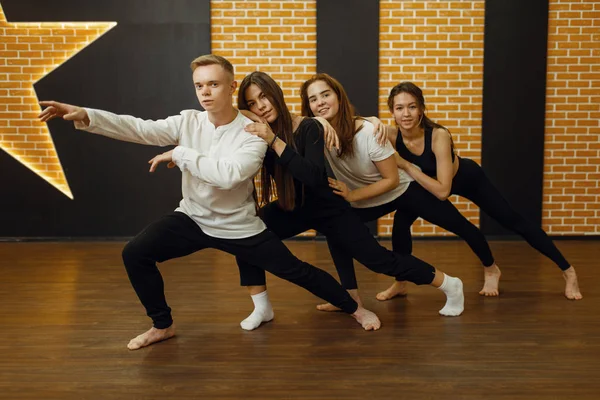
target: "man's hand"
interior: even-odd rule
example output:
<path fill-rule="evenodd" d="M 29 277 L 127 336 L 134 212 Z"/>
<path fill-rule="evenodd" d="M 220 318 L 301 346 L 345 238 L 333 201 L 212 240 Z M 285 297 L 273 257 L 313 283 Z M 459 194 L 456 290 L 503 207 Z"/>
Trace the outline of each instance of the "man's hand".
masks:
<path fill-rule="evenodd" d="M 54 118 L 61 117 L 65 120 L 79 121 L 84 123 L 85 125 L 89 125 L 89 118 L 84 108 L 54 101 L 41 101 L 39 104 L 44 107 L 46 107 L 38 116 L 41 122 L 46 122 Z"/>
<path fill-rule="evenodd" d="M 167 167 L 170 168 L 174 168 L 176 165 L 172 160 L 173 149 L 169 151 L 156 156 L 147 162 L 152 165 L 150 167 L 150 172 L 154 172 L 159 164 L 164 162 L 168 162 Z"/>

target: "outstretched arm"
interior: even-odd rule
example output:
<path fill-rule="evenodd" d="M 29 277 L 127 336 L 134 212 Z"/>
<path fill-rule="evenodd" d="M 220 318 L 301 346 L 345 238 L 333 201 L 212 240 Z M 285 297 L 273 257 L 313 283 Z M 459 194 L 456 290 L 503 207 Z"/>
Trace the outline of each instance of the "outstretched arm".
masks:
<path fill-rule="evenodd" d="M 85 109 L 81 107 L 53 101 L 41 101 L 39 105 L 46 107 L 38 116 L 41 122 L 46 122 L 55 118 L 61 118 L 72 121 L 79 122 L 89 125 L 89 118 Z"/>
<path fill-rule="evenodd" d="M 156 121 L 142 119 L 126 115 L 118 115 L 105 111 L 85 108 L 53 101 L 43 101 L 39 104 L 46 107 L 39 115 L 40 121 L 45 122 L 55 118 L 61 118 L 74 121 L 75 128 L 88 131 L 119 140 L 137 143 L 162 146 L 178 144 L 183 117 L 179 115 Z"/>

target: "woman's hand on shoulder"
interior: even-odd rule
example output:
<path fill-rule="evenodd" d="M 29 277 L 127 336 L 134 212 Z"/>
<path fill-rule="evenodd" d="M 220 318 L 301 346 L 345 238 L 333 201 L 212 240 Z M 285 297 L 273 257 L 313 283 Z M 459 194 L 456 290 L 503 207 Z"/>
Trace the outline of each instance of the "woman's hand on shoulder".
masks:
<path fill-rule="evenodd" d="M 324 134 L 324 139 L 326 146 L 328 150 L 332 150 L 333 147 L 339 149 L 340 144 L 338 135 L 336 131 L 326 119 L 322 117 L 313 117 L 313 119 L 319 122 L 323 126 Z"/>

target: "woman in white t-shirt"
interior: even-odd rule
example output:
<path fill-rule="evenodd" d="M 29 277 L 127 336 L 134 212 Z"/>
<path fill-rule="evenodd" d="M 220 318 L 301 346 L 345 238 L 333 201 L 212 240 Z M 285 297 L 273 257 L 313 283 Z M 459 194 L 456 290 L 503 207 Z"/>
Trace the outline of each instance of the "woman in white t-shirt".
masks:
<path fill-rule="evenodd" d="M 426 220 L 452 232 L 463 238 L 478 256 L 485 267 L 495 267 L 495 262 L 486 239 L 479 229 L 472 224 L 448 201 L 441 201 L 421 186 L 402 170 L 398 169 L 394 156 L 395 150 L 388 141 L 385 145 L 380 145 L 375 138 L 373 125 L 368 121 L 354 115 L 353 108 L 341 84 L 331 76 L 321 73 L 315 75 L 301 86 L 302 115 L 324 117 L 333 127 L 339 136 L 340 148 L 325 151 L 327 159 L 337 179 L 329 178 L 329 183 L 335 193 L 348 200 L 363 222 L 371 221 L 395 211 L 397 216 L 407 213 L 419 216 Z M 352 257 L 346 252 L 334 243 L 328 242 L 331 254 L 342 284 L 355 298 L 359 298 Z M 393 250 L 401 254 L 402 247 L 392 231 Z M 325 311 L 333 311 L 338 309 L 328 303 L 316 308 Z"/>
<path fill-rule="evenodd" d="M 328 163 L 324 155 L 325 143 L 320 124 L 308 118 L 298 120 L 296 125 L 287 107 L 282 90 L 274 79 L 264 72 L 256 71 L 242 79 L 238 93 L 238 107 L 252 112 L 265 121 L 248 125 L 245 130 L 263 139 L 269 145 L 260 176 L 261 192 L 259 215 L 269 230 L 282 240 L 296 235 L 310 229 L 314 229 L 324 234 L 330 242 L 373 271 L 412 282 L 419 285 L 432 285 L 446 294 L 446 303 L 439 313 L 445 316 L 458 316 L 464 311 L 463 285 L 460 279 L 448 276 L 438 269 L 411 255 L 392 252 L 379 244 L 346 201 L 334 193 L 328 183 Z M 256 309 L 240 324 L 243 329 L 250 330 L 258 328 L 262 323 L 270 321 L 274 316 L 267 293 L 265 271 L 259 266 L 238 258 L 241 285 L 247 287 Z M 273 199 L 271 194 L 276 194 L 277 199 Z M 379 324 L 371 327 L 378 330 Z"/>

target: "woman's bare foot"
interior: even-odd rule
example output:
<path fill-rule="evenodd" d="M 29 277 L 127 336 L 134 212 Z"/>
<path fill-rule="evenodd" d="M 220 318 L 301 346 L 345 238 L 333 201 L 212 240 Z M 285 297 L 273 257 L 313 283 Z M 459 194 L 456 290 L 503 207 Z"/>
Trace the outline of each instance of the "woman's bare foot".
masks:
<path fill-rule="evenodd" d="M 341 311 L 341 309 L 335 306 L 330 303 L 323 303 L 325 304 L 320 304 L 316 306 L 317 310 L 321 311 L 330 312 L 334 312 Z"/>
<path fill-rule="evenodd" d="M 501 276 L 501 272 L 497 265 L 493 264 L 492 266 L 484 268 L 484 285 L 482 289 L 479 293 L 480 295 L 490 297 L 494 297 L 499 295 L 499 280 Z"/>
<path fill-rule="evenodd" d="M 326 303 L 318 305 L 317 306 L 316 308 L 320 311 L 331 312 L 341 311 L 341 309 L 335 306 L 330 303 Z M 358 303 L 359 307 L 363 307 L 363 304 L 357 289 L 350 289 L 352 290 L 347 290 L 351 297 Z"/>
<path fill-rule="evenodd" d="M 579 300 L 583 298 L 578 285 L 578 281 L 576 273 L 574 267 L 571 267 L 564 271 L 563 272 L 563 276 L 566 282 L 565 291 L 565 295 L 568 299 L 575 300 Z"/>
<path fill-rule="evenodd" d="M 379 319 L 376 314 L 360 306 L 359 306 L 355 313 L 351 314 L 357 321 L 366 330 L 377 330 L 381 327 L 381 323 Z"/>
<path fill-rule="evenodd" d="M 387 290 L 381 292 L 376 295 L 377 300 L 384 301 L 392 299 L 399 296 L 406 296 L 408 292 L 407 289 L 407 281 L 395 281 Z"/>
<path fill-rule="evenodd" d="M 136 350 L 150 345 L 157 342 L 163 341 L 175 336 L 175 327 L 176 326 L 172 325 L 165 329 L 158 329 L 153 327 L 149 330 L 131 340 L 127 346 L 129 350 Z"/>

